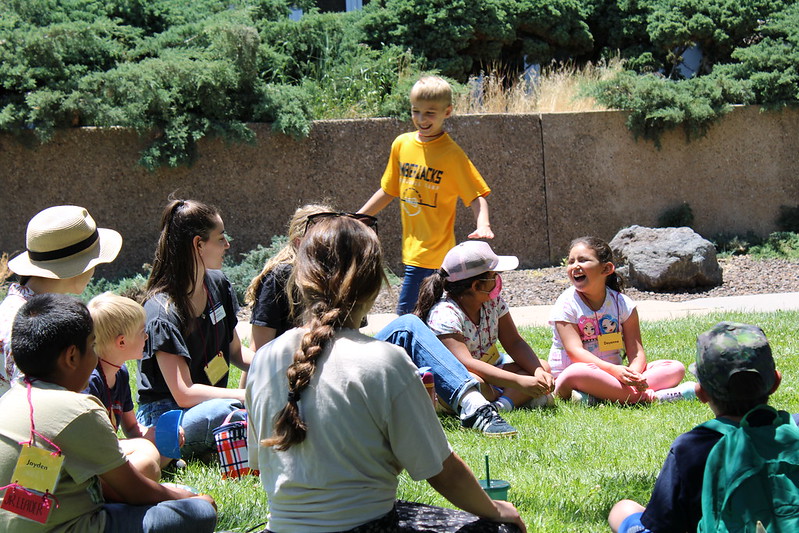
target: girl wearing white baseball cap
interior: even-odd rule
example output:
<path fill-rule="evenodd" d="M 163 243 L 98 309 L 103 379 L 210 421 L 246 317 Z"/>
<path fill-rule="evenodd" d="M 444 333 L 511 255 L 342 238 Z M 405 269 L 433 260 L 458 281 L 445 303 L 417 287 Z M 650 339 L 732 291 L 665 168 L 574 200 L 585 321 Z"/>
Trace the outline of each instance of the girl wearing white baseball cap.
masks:
<path fill-rule="evenodd" d="M 457 245 L 448 252 L 439 271 L 425 279 L 420 290 L 419 299 L 414 313 L 425 321 L 443 343 L 482 384 L 481 391 L 498 410 L 508 411 L 519 405 L 544 406 L 553 403 L 551 394 L 554 389 L 554 380 L 549 371 L 548 363 L 540 360 L 519 333 L 510 315 L 508 305 L 501 296 L 502 280 L 499 272 L 516 269 L 519 262 L 515 256 L 497 256 L 485 241 L 468 241 Z M 498 342 L 513 362 L 505 362 L 497 347 Z"/>

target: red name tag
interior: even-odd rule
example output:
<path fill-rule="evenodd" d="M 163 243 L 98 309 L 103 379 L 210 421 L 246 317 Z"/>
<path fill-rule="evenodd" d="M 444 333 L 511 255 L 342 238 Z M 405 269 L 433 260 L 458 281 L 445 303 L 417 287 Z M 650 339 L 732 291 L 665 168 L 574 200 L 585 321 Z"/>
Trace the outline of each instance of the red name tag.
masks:
<path fill-rule="evenodd" d="M 0 506 L 3 509 L 23 517 L 43 524 L 46 523 L 52 508 L 50 499 L 42 494 L 28 491 L 21 487 L 17 486 L 12 486 L 7 489 Z"/>

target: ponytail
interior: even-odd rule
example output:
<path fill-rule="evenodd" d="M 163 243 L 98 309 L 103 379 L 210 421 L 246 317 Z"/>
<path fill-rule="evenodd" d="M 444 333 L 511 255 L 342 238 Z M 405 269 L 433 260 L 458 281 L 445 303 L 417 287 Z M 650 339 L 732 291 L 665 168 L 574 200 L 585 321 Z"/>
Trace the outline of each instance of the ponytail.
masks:
<path fill-rule="evenodd" d="M 146 299 L 150 299 L 163 292 L 175 307 L 175 313 L 179 319 L 181 332 L 185 335 L 191 334 L 194 324 L 190 295 L 196 288 L 196 270 L 194 244 L 194 237 L 198 236 L 204 241 L 210 238 L 211 233 L 217 225 L 221 214 L 216 207 L 194 200 L 171 199 L 170 203 L 164 209 L 161 221 L 161 231 L 152 265 L 152 269 L 145 287 Z"/>
<path fill-rule="evenodd" d="M 424 322 L 426 322 L 432 307 L 441 299 L 445 291 L 448 297 L 457 297 L 471 289 L 474 281 L 481 280 L 485 273 L 482 273 L 462 280 L 454 281 L 450 281 L 446 279 L 449 274 L 443 269 L 439 269 L 437 272 L 425 278 L 420 287 L 418 299 L 412 314 L 417 316 Z"/>
<path fill-rule="evenodd" d="M 417 302 L 412 313 L 417 316 L 425 323 L 431 309 L 441 298 L 444 291 L 446 271 L 440 269 L 423 280 L 420 286 Z"/>
<path fill-rule="evenodd" d="M 614 271 L 613 273 L 609 275 L 606 279 L 606 286 L 620 293 L 624 292 L 624 282 L 623 278 Z"/>

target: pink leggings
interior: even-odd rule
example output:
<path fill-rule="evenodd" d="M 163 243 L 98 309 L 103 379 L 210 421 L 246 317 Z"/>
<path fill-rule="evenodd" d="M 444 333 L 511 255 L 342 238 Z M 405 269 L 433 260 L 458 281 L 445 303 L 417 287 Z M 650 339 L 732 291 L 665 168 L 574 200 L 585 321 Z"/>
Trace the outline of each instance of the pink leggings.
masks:
<path fill-rule="evenodd" d="M 645 370 L 642 374 L 649 386 L 646 390 L 640 391 L 630 386 L 623 385 L 613 376 L 592 363 L 572 363 L 556 378 L 555 396 L 566 399 L 570 398 L 572 390 L 576 390 L 590 394 L 600 399 L 626 403 L 649 402 L 653 401 L 655 391 L 676 386 L 680 383 L 685 373 L 685 366 L 678 361 L 670 360 L 659 360 L 648 363 Z"/>

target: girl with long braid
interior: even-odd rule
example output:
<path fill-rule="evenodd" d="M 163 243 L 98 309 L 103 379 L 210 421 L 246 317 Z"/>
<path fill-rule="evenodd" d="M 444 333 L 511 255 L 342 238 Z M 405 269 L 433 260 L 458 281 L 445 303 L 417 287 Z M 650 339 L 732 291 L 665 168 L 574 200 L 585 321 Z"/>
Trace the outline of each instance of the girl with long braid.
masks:
<path fill-rule="evenodd" d="M 291 278 L 301 297 L 305 325 L 288 331 L 260 349 L 251 366 L 245 394 L 250 416 L 248 441 L 251 467 L 259 469 L 271 510 L 267 527 L 271 532 L 372 531 L 413 531 L 414 511 L 427 507 L 396 501 L 397 476 L 404 468 L 415 481 L 424 479 L 456 506 L 489 520 L 514 524 L 525 532 L 520 516 L 511 503 L 490 500 L 464 462 L 451 449 L 412 362 L 403 348 L 359 334 L 358 327 L 377 296 L 384 279 L 380 246 L 374 231 L 356 219 L 332 213 L 326 217 L 316 218 L 300 245 Z M 478 521 L 477 517 L 449 509 L 435 509 L 445 525 L 460 520 Z"/>
<path fill-rule="evenodd" d="M 516 435 L 516 429 L 505 421 L 479 391 L 478 383 L 418 317 L 408 314 L 396 319 L 375 334 L 376 338 L 402 347 L 418 368 L 428 367 L 434 375 L 436 392 L 439 398 L 457 413 L 462 427 L 470 428 L 492 437 Z M 302 305 L 293 286 L 289 286 L 292 271 L 297 258 L 297 251 L 307 228 L 316 220 L 334 216 L 344 216 L 351 217 L 377 230 L 377 219 L 363 214 L 337 212 L 327 205 L 309 204 L 298 208 L 293 215 L 288 226 L 288 242 L 278 253 L 267 261 L 261 273 L 254 278 L 248 287 L 246 298 L 247 303 L 252 305 L 252 347 L 256 350 L 284 332 L 298 325 L 302 314 Z M 246 382 L 242 374 L 242 386 Z"/>

